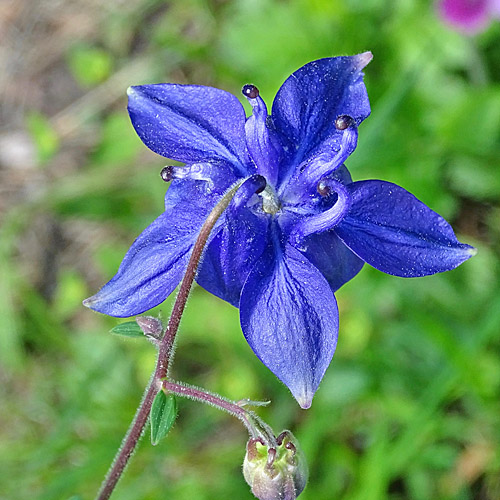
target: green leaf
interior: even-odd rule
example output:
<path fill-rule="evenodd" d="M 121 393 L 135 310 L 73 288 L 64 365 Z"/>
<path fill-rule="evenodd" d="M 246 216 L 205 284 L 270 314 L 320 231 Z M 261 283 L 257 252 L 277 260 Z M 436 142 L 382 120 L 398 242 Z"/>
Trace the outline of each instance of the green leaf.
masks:
<path fill-rule="evenodd" d="M 165 437 L 171 428 L 177 416 L 177 405 L 175 395 L 170 393 L 167 395 L 162 389 L 156 396 L 153 402 L 151 410 L 151 441 L 152 445 L 156 445 L 164 437 Z"/>
<path fill-rule="evenodd" d="M 136 321 L 130 321 L 128 322 L 121 323 L 116 326 L 110 330 L 110 333 L 127 337 L 144 337 L 143 333 Z"/>

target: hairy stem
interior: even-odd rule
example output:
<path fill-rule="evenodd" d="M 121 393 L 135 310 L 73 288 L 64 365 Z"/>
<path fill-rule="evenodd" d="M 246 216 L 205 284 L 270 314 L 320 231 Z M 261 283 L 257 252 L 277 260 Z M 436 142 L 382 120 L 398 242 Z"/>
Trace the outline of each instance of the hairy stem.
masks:
<path fill-rule="evenodd" d="M 252 437 L 257 437 L 258 434 L 252 424 L 248 414 L 248 411 L 234 403 L 220 396 L 189 385 L 176 383 L 166 380 L 163 383 L 163 387 L 166 392 L 170 392 L 180 396 L 188 398 L 214 406 L 233 415 L 241 420 L 247 428 Z"/>
<path fill-rule="evenodd" d="M 140 405 L 119 450 L 116 455 L 95 500 L 108 500 L 122 475 L 147 423 L 154 398 L 162 386 L 162 380 L 166 378 L 169 366 L 170 357 L 183 312 L 190 292 L 203 251 L 211 231 L 217 221 L 229 204 L 244 181 L 242 180 L 230 188 L 224 195 L 208 216 L 201 229 L 192 251 L 190 258 L 163 337 L 159 346 L 158 356 L 154 373 Z"/>
<path fill-rule="evenodd" d="M 269 431 L 271 434 L 273 444 L 275 440 L 274 435 L 267 425 L 263 428 L 261 420 L 252 412 L 244 408 L 236 403 L 225 398 L 219 395 L 190 385 L 164 380 L 163 385 L 164 392 L 170 392 L 179 396 L 188 398 L 213 406 L 230 414 L 241 420 L 246 427 L 249 433 L 252 438 L 263 437 L 266 444 L 269 440 Z"/>

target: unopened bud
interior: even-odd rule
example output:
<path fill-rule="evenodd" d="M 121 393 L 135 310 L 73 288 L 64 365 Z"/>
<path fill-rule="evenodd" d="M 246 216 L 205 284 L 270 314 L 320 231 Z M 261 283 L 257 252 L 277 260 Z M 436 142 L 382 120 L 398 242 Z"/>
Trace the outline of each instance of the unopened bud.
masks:
<path fill-rule="evenodd" d="M 156 340 L 157 341 L 161 340 L 163 333 L 163 325 L 160 319 L 154 317 L 148 316 L 139 316 L 141 317 L 136 317 L 136 321 L 139 326 L 146 337 L 152 340 Z"/>
<path fill-rule="evenodd" d="M 253 494 L 260 500 L 295 500 L 304 489 L 308 478 L 308 470 L 306 461 L 296 439 L 290 431 L 284 431 L 277 437 L 277 448 L 267 446 L 261 438 L 251 438 L 247 444 L 247 451 L 243 466 L 243 472 L 245 479 L 250 486 Z"/>

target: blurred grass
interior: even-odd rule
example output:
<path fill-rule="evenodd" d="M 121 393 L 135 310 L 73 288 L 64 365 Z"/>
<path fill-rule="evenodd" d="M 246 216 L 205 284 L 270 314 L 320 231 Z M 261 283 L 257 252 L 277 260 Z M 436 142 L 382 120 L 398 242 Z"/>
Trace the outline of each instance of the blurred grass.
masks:
<path fill-rule="evenodd" d="M 0 499 L 68 499 L 74 495 L 92 499 L 132 417 L 155 361 L 150 344 L 107 334 L 117 321 L 85 311 L 80 302 L 113 275 L 126 249 L 143 228 L 161 212 L 165 187 L 157 174 L 165 161 L 146 150 L 136 137 L 126 117 L 126 86 L 157 81 L 214 85 L 238 94 L 243 83 L 256 83 L 269 104 L 286 75 L 314 58 L 373 50 L 374 59 L 365 71 L 373 115 L 361 126 L 359 147 L 348 163 L 354 179 L 379 178 L 398 183 L 453 222 L 462 240 L 478 246 L 479 254 L 454 272 L 410 281 L 387 276 L 367 267 L 338 293 L 341 327 L 337 352 L 310 410 L 301 411 L 283 386 L 257 361 L 239 330 L 238 311 L 197 288 L 190 300 L 177 348 L 174 377 L 235 398 L 272 399 L 272 405 L 258 411 L 277 431 L 290 427 L 299 439 L 310 462 L 311 479 L 301 499 L 386 500 L 497 500 L 500 496 L 500 295 L 499 291 L 500 164 L 500 27 L 496 25 L 473 41 L 441 27 L 430 2 L 299 0 L 189 0 L 176 2 L 139 1 L 109 3 L 102 15 L 99 5 L 76 1 L 36 14 L 33 26 L 26 21 L 34 4 L 25 1 L 9 40 L 18 64 L 11 76 L 26 77 L 30 85 L 11 95 L 11 126 L 29 131 L 36 150 L 32 166 L 2 163 L 0 173 L 6 201 L 0 229 L 0 398 Z M 229 417 L 190 401 L 180 401 L 178 421 L 166 440 L 154 448 L 144 439 L 115 495 L 121 499 L 220 499 L 251 498 L 240 469 L 246 440 L 245 430 Z M 36 72 L 31 63 L 45 47 L 52 63 Z M 69 25 L 49 38 L 42 26 L 56 19 Z M 16 54 L 21 26 L 25 37 L 40 37 Z M 172 305 L 169 301 L 157 308 L 166 319 Z M 41 84 L 58 81 L 57 92 Z"/>

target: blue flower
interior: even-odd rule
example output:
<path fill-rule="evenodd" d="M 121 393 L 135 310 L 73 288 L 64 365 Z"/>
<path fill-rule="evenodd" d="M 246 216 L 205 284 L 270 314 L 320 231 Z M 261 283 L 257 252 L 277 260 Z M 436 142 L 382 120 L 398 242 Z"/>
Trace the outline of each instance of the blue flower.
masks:
<path fill-rule="evenodd" d="M 301 67 L 284 82 L 274 101 L 270 116 L 256 86 L 246 84 L 242 89 L 254 112 L 248 119 L 238 98 L 222 90 L 200 86 L 165 84 L 132 87 L 129 91 L 129 113 L 137 134 L 152 151 L 186 165 L 165 167 L 163 177 L 172 181 L 165 198 L 165 211 L 136 240 L 125 257 L 116 275 L 95 295 L 84 302 L 88 307 L 111 316 L 124 317 L 139 314 L 161 303 L 180 282 L 198 232 L 207 215 L 225 191 L 237 181 L 258 173 L 266 179 L 265 189 L 257 194 L 255 183 L 247 182 L 238 192 L 212 233 L 196 281 L 208 291 L 239 308 L 243 334 L 256 355 L 289 389 L 302 407 L 308 408 L 335 351 L 338 329 L 338 311 L 334 292 L 359 272 L 365 262 L 388 274 L 405 277 L 423 276 L 453 269 L 474 254 L 474 248 L 459 242 L 447 222 L 403 188 L 385 181 L 371 180 L 353 182 L 344 162 L 356 148 L 359 124 L 371 113 L 362 71 L 373 56 L 369 52 L 354 56 L 320 59 Z"/>

